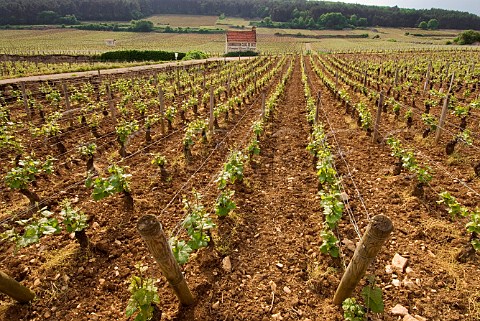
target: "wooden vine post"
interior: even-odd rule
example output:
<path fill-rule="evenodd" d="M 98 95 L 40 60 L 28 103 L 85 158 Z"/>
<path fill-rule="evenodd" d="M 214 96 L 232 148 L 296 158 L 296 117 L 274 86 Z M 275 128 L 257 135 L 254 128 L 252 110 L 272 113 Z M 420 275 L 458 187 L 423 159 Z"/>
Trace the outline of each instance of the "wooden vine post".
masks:
<path fill-rule="evenodd" d="M 159 85 L 159 106 L 160 120 L 161 132 L 163 136 L 165 133 L 165 126 L 164 122 L 165 118 L 165 114 L 164 95 L 163 90 Z"/>
<path fill-rule="evenodd" d="M 229 98 L 230 96 L 230 91 L 231 87 L 230 89 L 231 78 L 231 74 L 230 73 L 226 84 L 226 98 Z"/>
<path fill-rule="evenodd" d="M 176 72 L 176 76 L 177 90 L 177 94 L 180 94 L 180 80 L 179 71 L 179 67 L 177 64 Z"/>
<path fill-rule="evenodd" d="M 469 70 L 468 75 L 472 75 L 474 73 L 475 67 L 475 63 L 471 63 L 473 64 L 471 65 Z"/>
<path fill-rule="evenodd" d="M 109 107 L 111 114 L 113 122 L 116 126 L 117 121 L 116 116 L 116 111 L 113 100 L 112 95 L 110 83 L 109 82 L 106 86 L 107 91 L 107 95 Z"/>
<path fill-rule="evenodd" d="M 445 78 L 447 78 L 449 73 L 450 63 L 451 62 L 448 62 L 446 67 Z M 443 80 L 442 82 L 442 87 L 443 85 Z"/>
<path fill-rule="evenodd" d="M 158 89 L 159 107 L 160 121 L 161 131 L 162 135 L 165 135 L 165 123 L 164 125 L 165 119 L 165 112 L 164 95 L 163 90 L 159 84 L 158 81 L 158 74 L 155 74 L 153 78 L 154 82 L 154 86 L 159 88 Z"/>
<path fill-rule="evenodd" d="M 34 292 L 28 288 L 22 285 L 17 281 L 6 274 L 0 270 L 0 292 L 5 294 L 17 301 L 21 303 L 26 303 L 33 300 L 35 296 Z"/>
<path fill-rule="evenodd" d="M 318 125 L 319 121 L 319 111 L 321 107 L 321 92 L 319 91 L 317 95 L 317 101 L 315 113 L 314 124 L 317 125 Z"/>
<path fill-rule="evenodd" d="M 436 130 L 435 141 L 438 144 L 442 132 L 448 109 L 449 97 L 452 87 L 454 79 L 454 74 L 453 72 L 450 83 L 449 88 L 444 99 L 444 103 L 442 109 L 438 125 Z"/>
<path fill-rule="evenodd" d="M 377 142 L 378 141 L 379 131 L 379 125 L 381 120 L 381 116 L 384 98 L 384 96 L 383 92 L 381 92 L 379 98 L 377 109 L 375 124 L 374 125 L 373 142 Z"/>
<path fill-rule="evenodd" d="M 23 104 L 27 115 L 29 120 L 31 120 L 32 117 L 31 114 L 28 104 L 28 98 L 26 93 L 25 82 L 21 82 L 21 88 Z"/>
<path fill-rule="evenodd" d="M 194 303 L 194 299 L 192 294 L 190 291 L 182 273 L 180 267 L 174 257 L 160 223 L 154 215 L 145 215 L 139 219 L 137 226 L 138 231 L 145 242 L 150 252 L 153 256 L 158 264 L 163 275 L 164 275 L 180 301 L 184 305 L 190 305 Z"/>
<path fill-rule="evenodd" d="M 394 87 L 397 87 L 398 79 L 398 66 L 395 70 L 394 83 Z"/>
<path fill-rule="evenodd" d="M 62 89 L 65 100 L 66 111 L 68 112 L 71 109 L 70 104 L 68 92 L 67 86 L 64 81 L 63 83 L 62 81 Z M 70 127 L 73 127 L 73 118 L 74 117 L 70 116 Z"/>
<path fill-rule="evenodd" d="M 426 91 L 430 81 L 430 75 L 432 67 L 432 63 L 431 60 L 428 66 L 426 77 L 426 79 L 423 90 L 424 92 Z"/>
<path fill-rule="evenodd" d="M 335 71 L 335 91 L 339 90 L 338 89 L 338 71 Z"/>
<path fill-rule="evenodd" d="M 393 229 L 393 225 L 391 221 L 387 216 L 382 215 L 378 215 L 373 218 L 364 235 L 360 243 L 357 247 L 353 257 L 345 272 L 337 289 L 333 300 L 334 304 L 339 305 L 346 299 L 350 297 L 355 288 L 365 273 L 368 267 L 379 252 L 385 241 L 389 236 Z"/>
<path fill-rule="evenodd" d="M 214 95 L 213 84 L 211 84 L 210 87 L 210 104 L 209 123 L 209 130 L 213 138 L 214 124 Z"/>
<path fill-rule="evenodd" d="M 265 89 L 263 92 L 262 90 L 261 100 L 262 98 L 261 105 L 261 111 L 262 109 L 261 113 L 262 119 L 265 119 L 266 109 L 266 94 Z"/>

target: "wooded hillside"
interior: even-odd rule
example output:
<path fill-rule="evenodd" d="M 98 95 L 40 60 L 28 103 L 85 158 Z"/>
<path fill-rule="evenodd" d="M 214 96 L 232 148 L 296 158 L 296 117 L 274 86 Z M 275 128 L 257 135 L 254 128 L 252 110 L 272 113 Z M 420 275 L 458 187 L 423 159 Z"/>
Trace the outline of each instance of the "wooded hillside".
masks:
<path fill-rule="evenodd" d="M 154 14 L 190 14 L 219 15 L 223 13 L 228 16 L 238 16 L 246 18 L 262 18 L 271 17 L 271 21 L 288 22 L 295 18 L 294 12 L 305 12 L 305 15 L 317 21 L 323 13 L 338 12 L 349 18 L 352 14 L 367 19 L 367 26 L 402 27 L 417 27 L 420 22 L 436 18 L 440 23 L 439 27 L 449 29 L 477 29 L 480 25 L 480 17 L 476 15 L 465 12 L 437 9 L 424 10 L 404 9 L 396 7 L 387 7 L 371 6 L 333 2 L 296 0 L 292 1 L 276 0 L 131 0 L 0 0 L 0 24 L 31 24 L 64 23 L 75 22 L 75 18 L 81 21 L 92 20 L 106 21 L 110 20 L 123 21 L 142 18 Z"/>

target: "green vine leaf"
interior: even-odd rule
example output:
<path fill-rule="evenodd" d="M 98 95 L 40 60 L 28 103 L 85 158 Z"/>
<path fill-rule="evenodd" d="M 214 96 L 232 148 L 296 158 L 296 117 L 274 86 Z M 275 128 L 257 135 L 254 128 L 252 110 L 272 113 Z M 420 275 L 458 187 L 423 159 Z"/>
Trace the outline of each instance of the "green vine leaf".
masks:
<path fill-rule="evenodd" d="M 375 313 L 382 313 L 384 310 L 384 304 L 382 294 L 382 290 L 379 288 L 372 285 L 367 285 L 369 286 L 364 287 L 361 293 L 362 296 L 368 309 Z"/>

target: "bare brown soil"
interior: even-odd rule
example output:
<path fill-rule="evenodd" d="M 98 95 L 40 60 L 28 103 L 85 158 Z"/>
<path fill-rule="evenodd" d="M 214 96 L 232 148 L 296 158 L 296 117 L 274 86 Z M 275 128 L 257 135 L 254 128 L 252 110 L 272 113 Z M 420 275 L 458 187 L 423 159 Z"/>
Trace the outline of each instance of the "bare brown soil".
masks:
<path fill-rule="evenodd" d="M 13 244 L 1 242 L 0 268 L 35 291 L 38 299 L 27 305 L 19 305 L 0 294 L 0 319 L 5 321 L 30 320 L 127 320 L 124 313 L 129 297 L 128 286 L 130 277 L 137 274 L 134 265 L 141 262 L 149 265 L 148 276 L 158 280 L 162 320 L 343 320 L 341 308 L 332 304 L 333 294 L 353 252 L 342 244 L 342 260 L 335 261 L 320 252 L 323 216 L 317 191 L 317 181 L 312 159 L 306 150 L 310 128 L 306 118 L 306 107 L 298 56 L 294 71 L 272 120 L 261 139 L 261 154 L 247 165 L 244 182 L 234 185 L 237 208 L 231 217 L 215 221 L 217 225 L 210 246 L 197 252 L 183 268 L 187 282 L 196 298 L 194 306 L 181 308 L 136 230 L 136 223 L 143 214 L 155 214 L 169 235 L 183 217 L 182 205 L 178 197 L 166 210 L 162 211 L 175 194 L 204 163 L 189 185 L 204 194 L 204 204 L 212 205 L 218 192 L 211 181 L 219 171 L 230 149 L 243 143 L 251 132 L 250 125 L 259 117 L 260 103 L 258 97 L 227 122 L 223 121 L 209 146 L 194 146 L 192 163 L 184 164 L 181 149 L 181 132 L 176 132 L 150 149 L 124 161 L 135 173 L 131 184 L 136 207 L 131 214 L 123 209 L 121 197 L 117 196 L 94 202 L 88 189 L 81 184 L 65 191 L 41 182 L 47 194 L 78 199 L 91 219 L 87 234 L 100 251 L 81 252 L 73 237 L 65 234 L 45 237 L 38 245 L 13 253 Z M 480 313 L 480 272 L 476 256 L 463 263 L 456 262 L 454 255 L 468 243 L 463 221 L 451 221 L 443 208 L 436 204 L 436 191 L 443 188 L 453 191 L 463 205 L 474 206 L 480 199 L 438 169 L 424 199 L 411 196 L 412 178 L 405 174 L 394 176 L 392 172 L 394 160 L 385 146 L 373 142 L 321 83 L 306 60 L 307 69 L 312 85 L 312 92 L 322 91 L 322 110 L 320 115 L 336 158 L 335 163 L 349 199 L 348 205 L 352 210 L 361 232 L 365 231 L 369 216 L 384 214 L 392 219 L 396 230 L 368 271 L 382 288 L 385 302 L 385 313 L 371 316 L 372 320 L 399 320 L 389 312 L 397 303 L 405 306 L 412 315 L 417 314 L 431 320 L 478 320 Z M 478 178 L 471 178 L 471 169 L 460 160 L 447 165 L 442 148 L 419 143 L 415 145 L 421 152 L 430 153 L 460 179 L 470 177 L 470 184 L 478 188 Z M 392 286 L 393 275 L 384 271 L 396 252 L 408 258 L 411 273 L 393 272 L 400 281 L 413 280 L 413 287 Z M 69 186 L 85 176 L 84 163 L 72 164 L 72 168 L 61 168 L 57 174 L 62 187 Z M 158 171 L 150 162 L 149 152 L 163 152 L 171 161 L 168 169 L 172 176 L 171 182 L 162 182 Z M 337 232 L 343 241 L 359 241 L 353 225 L 345 213 Z M 104 169 L 117 152 L 113 138 L 94 165 L 100 170 Z M 2 209 L 10 202 L 27 203 L 21 196 L 14 192 L 3 191 Z M 132 152 L 145 146 L 139 136 L 128 148 Z M 400 135 L 415 144 L 415 132 L 405 129 Z M 232 261 L 232 271 L 223 270 L 222 261 L 226 256 Z M 353 295 L 359 299 L 363 281 Z"/>

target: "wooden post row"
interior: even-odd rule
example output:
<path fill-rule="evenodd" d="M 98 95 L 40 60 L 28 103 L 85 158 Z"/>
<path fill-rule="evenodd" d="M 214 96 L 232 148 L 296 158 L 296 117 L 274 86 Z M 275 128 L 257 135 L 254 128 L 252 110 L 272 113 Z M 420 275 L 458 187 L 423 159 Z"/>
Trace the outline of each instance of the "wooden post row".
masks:
<path fill-rule="evenodd" d="M 4 293 L 17 301 L 21 303 L 26 303 L 34 299 L 35 293 L 18 282 L 0 270 L 0 292 Z"/>
<path fill-rule="evenodd" d="M 379 134 L 379 125 L 381 120 L 381 116 L 384 98 L 384 95 L 382 91 L 380 94 L 380 95 L 377 108 L 376 118 L 374 126 L 373 142 L 377 142 Z"/>
<path fill-rule="evenodd" d="M 194 299 L 192 294 L 189 289 L 180 267 L 174 257 L 160 223 L 154 215 L 145 215 L 138 220 L 137 228 L 147 247 L 157 262 L 162 273 L 164 275 L 180 301 L 184 305 L 190 305 L 194 303 Z"/>
<path fill-rule="evenodd" d="M 349 298 L 357 285 L 365 273 L 368 267 L 375 258 L 381 249 L 385 241 L 389 236 L 393 229 L 393 225 L 391 221 L 387 216 L 382 215 L 378 215 L 373 218 L 364 235 L 360 243 L 356 249 L 354 255 L 347 268 L 336 291 L 333 301 L 335 305 L 340 305 L 345 299 Z"/>

